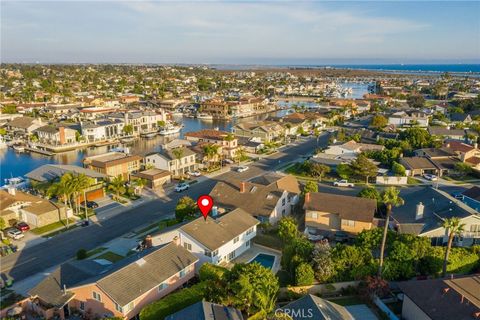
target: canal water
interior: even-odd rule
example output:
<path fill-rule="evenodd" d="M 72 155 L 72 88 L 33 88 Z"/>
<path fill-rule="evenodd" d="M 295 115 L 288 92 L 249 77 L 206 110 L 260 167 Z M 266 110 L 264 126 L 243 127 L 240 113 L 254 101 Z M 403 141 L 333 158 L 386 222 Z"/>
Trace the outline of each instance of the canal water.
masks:
<path fill-rule="evenodd" d="M 51 157 L 47 157 L 36 153 L 17 153 L 11 148 L 0 149 L 0 185 L 3 185 L 5 179 L 13 177 L 23 176 L 27 173 L 45 164 L 70 164 L 82 166 L 82 160 L 87 156 L 102 154 L 117 146 L 112 146 L 94 147 L 57 154 Z M 168 136 L 157 136 L 151 139 L 139 139 L 130 144 L 123 144 L 123 146 L 128 146 L 131 153 L 140 154 L 140 155 L 159 150 L 161 145 L 172 140 L 183 137 L 186 132 L 217 128 L 224 131 L 230 132 L 233 125 L 239 122 L 258 120 L 264 120 L 270 115 L 282 116 L 286 114 L 288 110 L 280 110 L 272 113 L 228 121 L 214 120 L 204 120 L 181 117 L 174 117 L 174 120 L 183 124 L 183 129 L 179 134 Z M 350 83 L 343 83 L 341 84 L 353 88 L 353 93 L 351 97 L 362 97 L 368 90 L 368 84 Z M 315 105 L 315 103 L 301 103 L 307 107 Z M 279 103 L 282 107 L 289 106 L 290 104 L 283 102 Z"/>

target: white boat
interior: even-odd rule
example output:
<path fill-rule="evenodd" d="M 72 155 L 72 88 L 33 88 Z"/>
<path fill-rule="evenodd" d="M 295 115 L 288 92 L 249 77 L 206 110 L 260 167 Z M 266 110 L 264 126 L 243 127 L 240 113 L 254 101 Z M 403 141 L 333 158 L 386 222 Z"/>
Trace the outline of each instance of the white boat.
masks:
<path fill-rule="evenodd" d="M 119 140 L 124 143 L 129 143 L 135 141 L 135 137 L 131 136 L 126 137 L 122 138 Z"/>
<path fill-rule="evenodd" d="M 4 136 L 0 136 L 0 149 L 3 149 L 8 147 L 8 145 L 5 141 L 3 137 Z"/>
<path fill-rule="evenodd" d="M 22 189 L 28 186 L 29 181 L 25 179 L 22 177 L 11 177 L 13 178 L 5 179 L 4 178 L 5 185 L 2 186 L 1 189 L 7 189 L 11 188 L 18 189 Z"/>
<path fill-rule="evenodd" d="M 169 135 L 179 133 L 181 129 L 181 126 L 177 126 L 172 125 L 168 126 L 167 126 L 161 129 L 159 132 L 160 135 Z"/>
<path fill-rule="evenodd" d="M 25 146 L 21 145 L 13 145 L 13 147 L 12 147 L 15 151 L 20 153 L 25 152 Z"/>
<path fill-rule="evenodd" d="M 213 116 L 208 114 L 202 113 L 201 113 L 197 115 L 197 119 L 208 120 L 213 120 Z"/>
<path fill-rule="evenodd" d="M 145 138 L 152 138 L 156 136 L 157 134 L 157 132 L 150 132 L 146 133 L 142 133 L 141 136 Z"/>

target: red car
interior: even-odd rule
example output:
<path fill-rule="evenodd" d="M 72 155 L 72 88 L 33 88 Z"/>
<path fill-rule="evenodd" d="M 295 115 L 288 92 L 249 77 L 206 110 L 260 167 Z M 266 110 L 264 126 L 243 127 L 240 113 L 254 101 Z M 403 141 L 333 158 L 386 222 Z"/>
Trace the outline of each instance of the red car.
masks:
<path fill-rule="evenodd" d="M 30 230 L 30 228 L 28 224 L 24 222 L 21 222 L 17 224 L 16 223 L 15 227 L 22 232 L 26 232 L 26 231 Z"/>

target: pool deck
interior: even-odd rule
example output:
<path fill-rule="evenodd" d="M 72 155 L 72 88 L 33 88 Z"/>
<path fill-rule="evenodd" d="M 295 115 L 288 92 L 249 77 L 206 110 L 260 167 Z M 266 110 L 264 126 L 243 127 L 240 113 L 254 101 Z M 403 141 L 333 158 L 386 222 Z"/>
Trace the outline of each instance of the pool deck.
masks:
<path fill-rule="evenodd" d="M 240 256 L 230 262 L 225 266 L 230 269 L 234 264 L 239 263 L 247 263 L 254 259 L 258 254 L 262 253 L 270 255 L 275 256 L 275 260 L 271 271 L 275 274 L 280 270 L 281 252 L 273 249 L 256 244 L 253 244 L 250 249 L 249 249 Z"/>

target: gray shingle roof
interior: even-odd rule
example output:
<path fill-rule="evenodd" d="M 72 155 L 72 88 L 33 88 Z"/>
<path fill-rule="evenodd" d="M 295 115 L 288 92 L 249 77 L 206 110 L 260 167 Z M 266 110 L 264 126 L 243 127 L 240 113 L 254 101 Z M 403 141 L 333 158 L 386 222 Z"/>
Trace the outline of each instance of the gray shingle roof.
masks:
<path fill-rule="evenodd" d="M 177 312 L 166 317 L 165 320 L 186 320 L 184 319 L 193 320 L 243 320 L 243 317 L 240 311 L 232 307 L 228 307 L 221 305 L 205 301 L 200 301 L 185 308 Z"/>
<path fill-rule="evenodd" d="M 347 311 L 345 307 L 339 305 L 329 301 L 310 294 L 296 300 L 281 308 L 281 310 L 290 315 L 293 320 L 315 319 L 316 320 L 353 320 L 352 315 Z"/>
<path fill-rule="evenodd" d="M 73 172 L 77 174 L 84 174 L 89 177 L 96 178 L 104 178 L 107 176 L 92 170 L 73 165 L 62 165 L 48 164 L 37 168 L 24 175 L 28 178 L 33 180 L 42 182 L 49 181 L 53 180 L 59 177 L 68 172 Z"/>
<path fill-rule="evenodd" d="M 210 250 L 213 251 L 220 247 L 254 226 L 260 223 L 259 221 L 243 210 L 239 208 L 216 219 L 214 219 L 208 216 L 206 220 L 202 217 L 199 218 L 179 228 L 184 232 L 189 235 Z"/>

